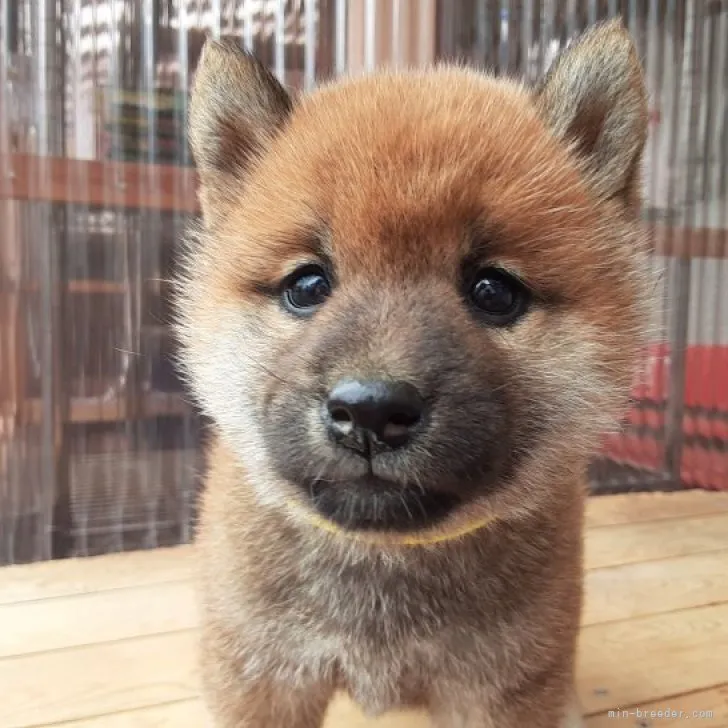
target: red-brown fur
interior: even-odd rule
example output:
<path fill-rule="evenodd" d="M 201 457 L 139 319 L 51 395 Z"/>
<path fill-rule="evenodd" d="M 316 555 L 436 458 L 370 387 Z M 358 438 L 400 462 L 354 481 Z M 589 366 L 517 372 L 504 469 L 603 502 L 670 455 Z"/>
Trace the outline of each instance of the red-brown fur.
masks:
<path fill-rule="evenodd" d="M 631 382 L 646 315 L 643 246 L 636 215 L 646 114 L 639 65 L 626 32 L 613 23 L 593 31 L 564 56 L 540 88 L 532 90 L 457 67 L 348 79 L 291 103 L 252 60 L 225 46 L 206 47 L 193 96 L 191 139 L 200 170 L 205 221 L 191 245 L 179 301 L 183 360 L 198 399 L 217 424 L 200 522 L 201 593 L 204 610 L 203 669 L 206 696 L 217 725 L 232 728 L 318 728 L 333 690 L 345 689 L 370 713 L 406 706 L 426 707 L 438 728 L 574 727 L 573 664 L 581 604 L 581 537 L 585 466 L 601 432 L 618 418 Z M 506 391 L 505 409 L 493 428 L 504 427 L 519 451 L 506 482 L 476 495 L 431 533 L 445 534 L 487 516 L 496 520 L 468 536 L 432 545 L 406 546 L 384 531 L 373 544 L 318 529 L 304 516 L 307 499 L 276 466 L 275 450 L 283 461 L 310 453 L 312 463 L 334 458 L 317 427 L 311 404 L 341 376 L 375 370 L 425 387 L 434 375 L 445 377 L 442 422 L 476 401 L 481 383 Z M 481 258 L 520 275 L 539 301 L 513 329 L 489 331 L 476 324 L 456 291 L 456 277 L 476 238 Z M 304 322 L 287 315 L 269 294 L 295 266 L 321 254 L 334 260 L 339 289 L 314 317 Z M 431 478 L 457 464 L 414 453 L 392 477 Z M 292 444 L 286 442 L 289 424 L 270 420 L 286 408 L 302 423 Z M 475 423 L 466 445 L 477 450 L 491 431 Z M 448 430 L 432 439 L 449 453 Z"/>

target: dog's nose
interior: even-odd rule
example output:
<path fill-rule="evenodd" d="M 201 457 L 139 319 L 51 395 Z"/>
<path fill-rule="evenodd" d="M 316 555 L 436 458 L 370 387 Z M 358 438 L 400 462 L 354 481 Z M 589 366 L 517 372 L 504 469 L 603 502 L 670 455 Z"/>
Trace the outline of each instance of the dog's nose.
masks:
<path fill-rule="evenodd" d="M 364 381 L 356 380 L 340 381 L 330 392 L 326 405 L 329 432 L 339 444 L 366 455 L 372 454 L 378 450 L 401 448 L 409 442 L 415 429 L 422 419 L 424 403 L 417 389 L 407 382 L 379 380 Z"/>

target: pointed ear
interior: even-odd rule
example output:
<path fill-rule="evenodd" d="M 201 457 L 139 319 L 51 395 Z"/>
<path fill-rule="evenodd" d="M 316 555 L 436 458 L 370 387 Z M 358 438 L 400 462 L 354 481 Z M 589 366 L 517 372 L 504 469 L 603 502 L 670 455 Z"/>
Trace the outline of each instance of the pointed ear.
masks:
<path fill-rule="evenodd" d="M 593 27 L 560 55 L 535 91 L 535 102 L 542 117 L 555 135 L 570 145 L 582 161 L 599 194 L 606 198 L 618 198 L 635 211 L 639 205 L 641 157 L 647 135 L 647 95 L 639 59 L 631 38 L 619 19 Z"/>
<path fill-rule="evenodd" d="M 217 189 L 218 196 L 224 196 L 224 189 L 231 181 L 231 177 L 241 178 L 252 160 L 263 152 L 290 114 L 293 106 L 291 98 L 272 73 L 250 54 L 244 51 L 232 42 L 208 40 L 204 46 L 195 76 L 190 102 L 189 129 L 190 144 L 202 183 L 203 212 L 207 215 L 207 208 Z"/>

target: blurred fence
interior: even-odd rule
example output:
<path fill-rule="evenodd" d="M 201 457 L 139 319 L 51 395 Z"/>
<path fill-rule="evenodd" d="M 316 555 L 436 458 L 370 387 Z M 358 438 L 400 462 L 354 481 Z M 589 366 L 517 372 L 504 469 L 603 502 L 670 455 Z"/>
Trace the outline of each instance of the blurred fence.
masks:
<path fill-rule="evenodd" d="M 197 214 L 194 173 L 184 133 L 187 93 L 205 35 L 231 37 L 257 53 L 288 86 L 311 90 L 320 80 L 381 65 L 412 66 L 450 58 L 534 80 L 576 32 L 598 19 L 620 13 L 634 34 L 645 62 L 651 101 L 645 188 L 645 223 L 652 229 L 663 306 L 656 312 L 646 370 L 623 434 L 608 439 L 592 470 L 593 488 L 728 487 L 728 268 L 728 0 L 548 1 L 405 0 L 0 0 L 0 564 L 178 543 L 191 537 L 203 426 L 187 402 L 170 363 L 169 277 L 178 239 L 189 218 Z"/>

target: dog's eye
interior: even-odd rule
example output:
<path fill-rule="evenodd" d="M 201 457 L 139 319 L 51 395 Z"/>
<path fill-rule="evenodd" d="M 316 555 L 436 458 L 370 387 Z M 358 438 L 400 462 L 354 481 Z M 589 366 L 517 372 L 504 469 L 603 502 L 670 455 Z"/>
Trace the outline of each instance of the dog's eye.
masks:
<path fill-rule="evenodd" d="M 331 284 L 324 270 L 317 266 L 308 265 L 294 272 L 285 282 L 283 292 L 283 302 L 287 309 L 297 315 L 305 315 L 311 313 L 323 303 L 331 293 Z"/>
<path fill-rule="evenodd" d="M 527 289 L 517 278 L 502 270 L 491 267 L 480 271 L 474 279 L 469 290 L 469 299 L 481 318 L 491 325 L 504 326 L 513 322 L 526 312 L 529 301 L 529 294 Z"/>

